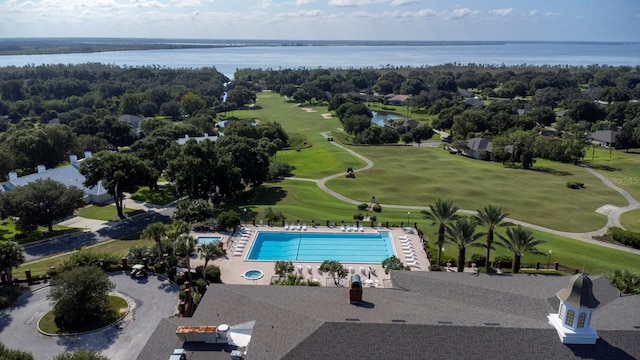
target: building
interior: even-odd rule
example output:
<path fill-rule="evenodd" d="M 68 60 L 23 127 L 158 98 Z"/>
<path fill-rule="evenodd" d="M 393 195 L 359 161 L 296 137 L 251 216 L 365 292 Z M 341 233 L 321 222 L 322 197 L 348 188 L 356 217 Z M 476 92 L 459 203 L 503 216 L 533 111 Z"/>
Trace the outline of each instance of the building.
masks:
<path fill-rule="evenodd" d="M 467 156 L 471 157 L 475 159 L 488 160 L 492 160 L 493 156 L 491 152 L 491 141 L 492 140 L 478 137 L 475 137 L 467 140 L 467 148 L 463 150 L 463 154 Z"/>
<path fill-rule="evenodd" d="M 402 106 L 406 105 L 406 101 L 412 96 L 409 95 L 396 95 L 386 100 L 387 103 L 391 105 Z"/>
<path fill-rule="evenodd" d="M 616 139 L 618 132 L 614 130 L 598 130 L 591 134 L 590 138 L 593 143 L 603 147 L 609 148 L 610 147 L 615 147 Z"/>
<path fill-rule="evenodd" d="M 71 155 L 69 165 L 48 169 L 43 165 L 38 165 L 36 173 L 31 174 L 19 177 L 16 172 L 10 172 L 8 181 L 0 185 L 3 191 L 11 191 L 18 187 L 26 185 L 31 182 L 41 179 L 51 179 L 60 182 L 67 186 L 75 186 L 83 190 L 85 194 L 83 199 L 85 203 L 102 204 L 112 201 L 112 197 L 102 185 L 102 181 L 93 187 L 88 187 L 84 186 L 85 177 L 79 171 L 81 159 L 79 161 L 76 155 Z M 92 156 L 91 152 L 85 152 L 85 159 Z"/>
<path fill-rule="evenodd" d="M 209 136 L 209 134 L 205 133 L 204 136 L 198 137 L 190 137 L 189 135 L 185 134 L 183 138 L 180 138 L 177 140 L 178 144 L 183 145 L 190 140 L 194 140 L 198 142 L 205 141 L 203 140 L 217 141 L 218 137 L 219 136 Z"/>
<path fill-rule="evenodd" d="M 555 294 L 572 282 L 567 276 L 496 275 L 437 272 L 393 271 L 392 275 L 393 289 L 363 288 L 362 302 L 349 303 L 349 288 L 289 286 L 211 285 L 192 318 L 166 318 L 161 321 L 138 356 L 139 360 L 168 359 L 175 349 L 185 349 L 188 359 L 229 359 L 233 347 L 184 341 L 175 333 L 180 326 L 197 326 L 253 323 L 250 341 L 244 359 L 533 359 L 640 359 L 640 295 L 623 296 L 603 277 L 597 276 L 592 278 L 592 291 L 600 303 L 589 319 L 599 336 L 595 344 L 579 345 L 562 343 L 556 330 L 548 321 L 548 316 L 559 309 L 562 299 Z"/>

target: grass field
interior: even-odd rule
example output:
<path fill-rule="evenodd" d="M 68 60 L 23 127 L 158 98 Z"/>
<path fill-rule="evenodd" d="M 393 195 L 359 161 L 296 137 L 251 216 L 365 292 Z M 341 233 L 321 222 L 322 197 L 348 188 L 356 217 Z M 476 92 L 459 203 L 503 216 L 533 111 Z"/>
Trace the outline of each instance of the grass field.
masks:
<path fill-rule="evenodd" d="M 25 244 L 31 242 L 62 235 L 69 233 L 81 231 L 80 229 L 67 227 L 60 225 L 53 225 L 53 232 L 49 232 L 47 227 L 43 226 L 38 226 L 35 232 L 29 233 L 22 233 L 17 229 L 15 223 L 9 218 L 0 220 L 0 240 L 14 240 L 21 244 Z M 18 235 L 18 239 L 16 239 L 16 235 Z"/>
<path fill-rule="evenodd" d="M 117 210 L 115 205 L 110 204 L 108 205 L 90 205 L 78 210 L 77 213 L 78 216 L 90 219 L 100 220 L 107 221 L 116 221 L 120 220 L 117 214 Z M 126 216 L 131 216 L 142 212 L 141 210 L 131 209 L 126 209 L 122 209 Z"/>
<path fill-rule="evenodd" d="M 116 321 L 127 312 L 129 307 L 126 299 L 119 296 L 111 295 L 107 295 L 107 302 L 112 316 L 110 316 L 102 322 L 88 324 L 77 330 L 79 332 L 92 331 L 106 326 Z M 51 334 L 64 334 L 65 332 L 61 331 L 55 323 L 54 320 L 54 310 L 52 309 L 41 318 L 38 324 L 39 329 L 46 333 Z M 124 311 L 123 309 L 128 309 Z"/>
<path fill-rule="evenodd" d="M 640 209 L 636 210 L 630 211 L 629 212 L 623 213 L 620 219 L 621 223 L 627 230 L 636 232 L 640 232 Z"/>
<path fill-rule="evenodd" d="M 640 150 L 634 149 L 628 153 L 623 150 L 613 150 L 601 148 L 597 148 L 587 151 L 584 163 L 600 173 L 608 179 L 611 183 L 620 187 L 628 192 L 636 199 L 640 199 Z"/>
<path fill-rule="evenodd" d="M 113 240 L 105 242 L 102 242 L 92 246 L 84 247 L 83 250 L 88 250 L 101 253 L 111 253 L 121 257 L 126 255 L 130 247 L 141 245 L 151 246 L 155 246 L 154 240 L 144 239 L 139 239 L 139 234 L 136 234 L 126 239 Z M 71 257 L 72 252 L 44 258 L 23 264 L 14 271 L 14 276 L 22 278 L 25 270 L 30 269 L 33 277 L 38 277 L 45 274 L 52 267 L 58 267 Z"/>
<path fill-rule="evenodd" d="M 475 210 L 490 204 L 500 206 L 514 218 L 559 230 L 581 232 L 599 229 L 606 224 L 606 217 L 594 212 L 602 204 L 625 205 L 624 199 L 616 192 L 578 166 L 542 160 L 538 160 L 531 171 L 506 167 L 500 163 L 480 161 L 452 154 L 439 148 L 393 147 L 353 147 L 352 149 L 374 161 L 374 168 L 358 173 L 356 179 L 337 178 L 326 183 L 330 188 L 348 197 L 365 202 L 374 194 L 379 203 L 427 206 L 439 198 L 451 198 L 459 208 Z M 585 183 L 585 189 L 577 190 L 568 189 L 565 184 L 568 179 Z"/>

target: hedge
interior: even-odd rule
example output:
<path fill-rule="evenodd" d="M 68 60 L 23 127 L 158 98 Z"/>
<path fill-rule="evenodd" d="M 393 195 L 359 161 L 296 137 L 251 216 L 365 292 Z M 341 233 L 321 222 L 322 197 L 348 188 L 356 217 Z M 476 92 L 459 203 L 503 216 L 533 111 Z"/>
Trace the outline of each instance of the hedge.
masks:
<path fill-rule="evenodd" d="M 607 233 L 613 240 L 622 244 L 630 246 L 640 250 L 640 233 L 625 230 L 618 227 L 610 227 Z"/>

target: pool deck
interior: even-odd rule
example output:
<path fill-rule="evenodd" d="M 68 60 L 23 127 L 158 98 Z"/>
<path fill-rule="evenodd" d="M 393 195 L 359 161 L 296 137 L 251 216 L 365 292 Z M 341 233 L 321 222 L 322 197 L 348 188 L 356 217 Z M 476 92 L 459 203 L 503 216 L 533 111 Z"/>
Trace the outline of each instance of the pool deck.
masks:
<path fill-rule="evenodd" d="M 221 270 L 221 279 L 224 284 L 244 284 L 269 285 L 273 277 L 277 277 L 274 269 L 275 261 L 249 261 L 245 260 L 252 245 L 257 232 L 284 232 L 284 227 L 266 226 L 253 226 L 249 225 L 244 227 L 248 233 L 244 237 L 240 231 L 233 234 L 223 233 L 192 233 L 193 237 L 204 236 L 222 236 L 223 247 L 226 251 L 226 255 L 213 261 Z M 429 262 L 423 250 L 419 236 L 414 232 L 408 233 L 409 229 L 391 228 L 378 228 L 364 227 L 364 233 L 376 233 L 380 231 L 389 231 L 396 256 L 406 265 L 409 261 L 402 250 L 413 247 L 414 253 L 418 264 L 411 266 L 411 271 L 428 271 Z M 351 274 L 359 274 L 365 287 L 391 287 L 390 275 L 385 274 L 380 263 L 341 263 Z M 315 279 L 323 286 L 335 286 L 333 279 L 328 274 L 319 272 L 320 262 L 304 262 L 292 261 L 297 273 L 303 275 L 305 279 Z M 310 227 L 305 231 L 297 230 L 285 232 L 308 232 L 343 233 L 339 227 L 316 226 Z M 255 280 L 246 279 L 242 276 L 246 271 L 256 269 L 265 273 L 262 278 Z M 245 247 L 241 250 L 241 255 L 234 255 L 234 245 L 245 241 Z M 202 265 L 203 261 L 195 256 L 191 261 L 192 268 Z M 346 287 L 349 275 L 346 279 L 342 279 L 341 284 Z M 402 236 L 406 236 L 408 240 L 401 241 Z"/>

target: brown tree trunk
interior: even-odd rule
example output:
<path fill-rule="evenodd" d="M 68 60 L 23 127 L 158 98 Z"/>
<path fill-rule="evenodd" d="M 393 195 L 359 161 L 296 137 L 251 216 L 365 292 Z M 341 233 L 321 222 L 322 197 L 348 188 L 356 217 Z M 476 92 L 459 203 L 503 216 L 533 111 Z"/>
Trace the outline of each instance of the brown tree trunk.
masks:
<path fill-rule="evenodd" d="M 516 255 L 515 254 L 512 268 L 512 272 L 515 273 L 519 273 L 520 268 L 521 264 L 521 257 L 520 255 Z"/>
<path fill-rule="evenodd" d="M 460 248 L 458 249 L 457 270 L 459 272 L 463 272 L 464 270 L 464 266 L 466 254 L 466 249 L 464 248 Z"/>

